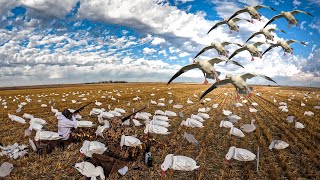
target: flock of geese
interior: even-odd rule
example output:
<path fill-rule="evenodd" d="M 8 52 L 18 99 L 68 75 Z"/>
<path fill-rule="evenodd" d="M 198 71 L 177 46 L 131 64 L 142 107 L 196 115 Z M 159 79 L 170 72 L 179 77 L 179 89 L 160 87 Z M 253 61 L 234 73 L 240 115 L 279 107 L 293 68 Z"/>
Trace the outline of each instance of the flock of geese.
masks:
<path fill-rule="evenodd" d="M 250 73 L 235 75 L 227 74 L 224 80 L 219 79 L 220 72 L 216 71 L 213 65 L 222 62 L 231 63 L 244 68 L 242 65 L 235 61 L 231 60 L 236 55 L 243 51 L 247 51 L 251 54 L 253 62 L 255 56 L 256 57 L 262 58 L 263 55 L 275 47 L 281 47 L 285 53 L 293 53 L 293 48 L 290 47 L 290 44 L 296 42 L 306 45 L 308 45 L 304 42 L 292 39 L 285 41 L 279 40 L 275 43 L 269 42 L 267 40 L 274 41 L 274 36 L 271 32 L 278 31 L 285 33 L 285 31 L 275 28 L 266 28 L 270 23 L 280 18 L 286 18 L 289 28 L 291 24 L 298 25 L 298 21 L 294 18 L 296 14 L 301 13 L 312 16 L 310 13 L 299 10 L 294 10 L 287 12 L 281 11 L 281 13 L 271 18 L 262 29 L 254 33 L 247 39 L 246 43 L 254 37 L 261 34 L 265 36 L 266 40 L 265 42 L 255 42 L 251 44 L 241 44 L 233 42 L 213 42 L 208 46 L 203 48 L 194 58 L 193 63 L 183 67 L 168 81 L 168 85 L 176 78 L 182 74 L 192 69 L 199 68 L 203 73 L 205 79 L 204 84 L 208 83 L 208 79 L 214 79 L 217 81 L 201 95 L 200 100 L 213 90 L 222 85 L 230 83 L 235 87 L 237 93 L 244 94 L 250 96 L 251 88 L 247 85 L 246 80 L 255 77 L 260 77 L 273 82 L 276 83 L 274 80 L 267 76 L 254 73 Z M 214 29 L 221 25 L 226 24 L 229 26 L 230 32 L 233 30 L 239 31 L 239 26 L 236 25 L 236 21 L 243 20 L 253 23 L 253 18 L 260 21 L 262 16 L 257 10 L 265 8 L 276 11 L 274 8 L 263 5 L 258 5 L 256 6 L 244 6 L 244 8 L 237 11 L 229 18 L 215 24 L 208 32 L 209 34 Z M 197 59 L 199 55 L 211 49 L 216 49 L 219 56 L 208 60 L 201 60 Z M 231 43 L 240 47 L 229 56 L 225 46 L 230 45 Z M 244 13 L 248 13 L 252 20 L 238 18 L 234 18 L 238 15 Z M 258 50 L 258 47 L 264 44 L 268 44 L 270 45 L 263 53 Z M 225 55 L 225 58 L 220 57 Z"/>

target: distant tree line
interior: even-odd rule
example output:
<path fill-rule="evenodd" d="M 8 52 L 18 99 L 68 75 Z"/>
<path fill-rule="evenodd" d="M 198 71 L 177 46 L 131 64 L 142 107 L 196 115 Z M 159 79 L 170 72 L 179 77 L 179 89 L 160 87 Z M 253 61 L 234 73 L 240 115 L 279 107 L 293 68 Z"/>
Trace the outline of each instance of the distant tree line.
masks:
<path fill-rule="evenodd" d="M 100 84 L 113 83 L 129 83 L 126 81 L 114 81 L 111 80 L 107 81 L 102 81 L 96 82 L 84 83 L 87 84 Z"/>

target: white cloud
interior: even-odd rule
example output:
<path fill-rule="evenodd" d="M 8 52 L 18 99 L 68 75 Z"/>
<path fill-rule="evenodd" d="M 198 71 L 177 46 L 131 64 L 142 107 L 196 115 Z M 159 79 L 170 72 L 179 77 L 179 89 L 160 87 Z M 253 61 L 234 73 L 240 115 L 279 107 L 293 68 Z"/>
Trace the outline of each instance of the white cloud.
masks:
<path fill-rule="evenodd" d="M 183 3 L 189 2 L 193 2 L 195 0 L 176 0 L 176 3 L 180 2 Z"/>
<path fill-rule="evenodd" d="M 306 30 L 306 27 L 303 26 L 306 24 L 306 21 L 302 21 L 300 25 L 300 29 L 305 30 Z"/>
<path fill-rule="evenodd" d="M 78 1 L 79 0 L 54 0 L 56 1 L 48 0 L 21 0 L 21 4 L 29 9 L 31 9 L 42 14 L 46 14 L 50 16 L 53 16 L 61 18 L 68 14 Z"/>
<path fill-rule="evenodd" d="M 292 4 L 293 4 L 296 9 L 301 3 L 301 2 L 297 0 L 293 0 Z"/>
<path fill-rule="evenodd" d="M 186 52 L 183 52 L 179 54 L 179 57 L 185 57 L 190 55 L 190 54 Z"/>
<path fill-rule="evenodd" d="M 156 50 L 151 48 L 146 47 L 143 49 L 143 53 L 146 54 L 151 54 L 155 52 L 156 52 Z"/>
<path fill-rule="evenodd" d="M 157 45 L 165 42 L 165 39 L 157 37 L 155 37 L 151 43 L 153 45 Z"/>
<path fill-rule="evenodd" d="M 20 5 L 19 4 L 19 0 L 0 0 L 0 17 L 7 15 L 9 10 L 10 10 L 16 6 Z"/>
<path fill-rule="evenodd" d="M 311 28 L 317 30 L 320 34 L 320 21 L 315 22 L 317 23 L 312 23 L 308 26 Z"/>

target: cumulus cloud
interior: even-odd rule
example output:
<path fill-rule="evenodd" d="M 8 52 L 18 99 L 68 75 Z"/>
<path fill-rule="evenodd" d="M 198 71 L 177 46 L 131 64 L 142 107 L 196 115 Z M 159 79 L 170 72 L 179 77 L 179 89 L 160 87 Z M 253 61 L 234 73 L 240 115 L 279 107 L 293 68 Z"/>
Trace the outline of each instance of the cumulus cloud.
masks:
<path fill-rule="evenodd" d="M 151 43 L 153 45 L 157 45 L 165 42 L 165 39 L 157 37 L 153 39 Z"/>
<path fill-rule="evenodd" d="M 156 50 L 151 48 L 146 47 L 143 49 L 143 53 L 146 54 L 151 54 L 155 52 L 156 52 Z"/>
<path fill-rule="evenodd" d="M 54 0 L 56 1 L 48 0 L 21 0 L 21 4 L 31 10 L 33 10 L 36 12 L 44 14 L 61 18 L 65 17 L 68 14 L 78 1 L 79 0 Z"/>

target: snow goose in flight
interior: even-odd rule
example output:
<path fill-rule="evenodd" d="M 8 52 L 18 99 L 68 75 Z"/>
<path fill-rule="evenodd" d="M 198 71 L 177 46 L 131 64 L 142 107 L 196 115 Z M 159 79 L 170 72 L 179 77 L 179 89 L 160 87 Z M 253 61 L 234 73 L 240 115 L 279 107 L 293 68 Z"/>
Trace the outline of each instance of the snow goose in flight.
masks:
<path fill-rule="evenodd" d="M 250 79 L 254 77 L 261 77 L 268 80 L 273 82 L 276 83 L 274 80 L 267 76 L 253 73 L 245 73 L 247 74 L 239 75 L 235 75 L 227 74 L 225 79 L 219 82 L 214 83 L 210 88 L 209 88 L 201 95 L 200 100 L 210 92 L 215 89 L 222 85 L 230 83 L 235 87 L 237 92 L 241 94 L 251 95 L 250 94 L 250 93 L 252 90 L 248 85 L 246 82 L 247 79 Z M 237 98 L 240 98 L 238 94 Z"/>
<path fill-rule="evenodd" d="M 256 6 L 244 6 L 244 8 L 237 11 L 231 16 L 230 17 L 228 20 L 228 21 L 235 17 L 236 16 L 242 13 L 246 13 L 245 12 L 249 13 L 249 14 L 251 18 L 251 22 L 253 22 L 253 19 L 256 19 L 260 21 L 262 16 L 257 10 L 259 10 L 261 8 L 265 8 L 275 11 L 277 11 L 273 8 L 268 6 L 262 5 L 258 5 Z"/>
<path fill-rule="evenodd" d="M 227 19 L 223 19 L 223 20 L 215 24 L 207 33 L 208 34 L 214 29 L 221 25 L 227 24 L 229 28 L 231 34 L 232 30 L 234 30 L 238 32 L 239 30 L 239 26 L 237 26 L 236 22 L 240 20 L 244 20 L 250 22 L 251 22 L 250 20 L 239 18 L 232 18 L 234 19 L 230 19 L 229 22 Z"/>
<path fill-rule="evenodd" d="M 213 59 L 201 61 L 197 59 L 195 59 L 193 63 L 185 66 L 180 69 L 169 81 L 167 84 L 170 84 L 174 79 L 178 77 L 182 74 L 192 69 L 197 68 L 201 69 L 202 73 L 203 72 L 205 79 L 204 84 L 206 84 L 208 83 L 207 78 L 211 78 L 211 79 L 215 78 L 217 82 L 221 80 L 218 77 L 220 73 L 216 71 L 213 65 L 222 62 L 230 62 L 239 66 L 244 67 L 237 62 L 229 60 L 225 60 L 220 58 L 213 58 Z"/>
<path fill-rule="evenodd" d="M 290 44 L 294 42 L 297 42 L 302 44 L 306 46 L 308 45 L 305 42 L 299 41 L 292 39 L 287 41 L 278 40 L 277 43 L 269 43 L 271 44 L 269 48 L 264 51 L 262 55 L 263 55 L 270 50 L 275 47 L 279 47 L 280 46 L 284 51 L 284 55 L 283 53 L 284 57 L 286 55 L 285 53 L 287 52 L 292 54 L 293 52 L 293 48 L 290 47 Z"/>
<path fill-rule="evenodd" d="M 220 57 L 221 54 L 222 55 L 226 56 L 228 59 L 228 55 L 227 52 L 229 52 L 225 50 L 225 46 L 232 44 L 237 44 L 235 45 L 242 46 L 240 45 L 239 44 L 225 41 L 226 42 L 218 43 L 220 42 L 216 42 L 210 43 L 212 44 L 202 49 L 194 58 L 196 58 L 203 53 L 209 50 L 210 49 L 216 49 Z"/>
<path fill-rule="evenodd" d="M 299 10 L 295 10 L 290 12 L 291 11 L 285 12 L 286 11 L 281 11 L 280 14 L 277 15 L 273 17 L 268 21 L 264 27 L 265 27 L 275 20 L 281 18 L 285 18 L 287 20 L 288 24 L 288 28 L 290 28 L 290 24 L 294 24 L 294 25 L 298 26 L 298 22 L 295 18 L 294 16 L 299 13 L 302 13 L 313 17 L 313 15 L 307 12 Z"/>
<path fill-rule="evenodd" d="M 267 41 L 268 40 L 272 40 L 273 42 L 274 38 L 274 37 L 275 36 L 270 33 L 277 30 L 282 32 L 286 34 L 288 34 L 284 31 L 276 28 L 264 28 L 262 29 L 261 29 L 257 32 L 253 33 L 247 40 L 246 43 L 255 36 L 259 35 L 260 34 L 264 35 L 266 39 L 266 43 Z"/>
<path fill-rule="evenodd" d="M 247 51 L 251 54 L 252 58 L 251 61 L 255 60 L 254 59 L 253 56 L 258 57 L 261 59 L 263 54 L 258 50 L 258 46 L 263 45 L 261 44 L 266 44 L 263 42 L 255 42 L 257 43 L 249 44 L 245 44 L 241 46 L 243 47 L 236 49 L 233 53 L 229 58 L 230 59 L 232 58 L 239 53 L 243 51 Z"/>

